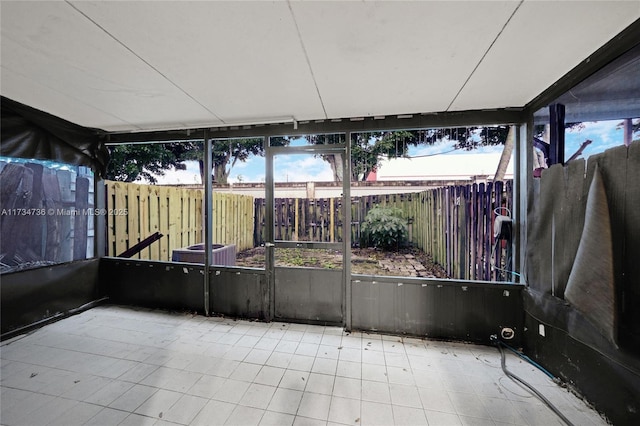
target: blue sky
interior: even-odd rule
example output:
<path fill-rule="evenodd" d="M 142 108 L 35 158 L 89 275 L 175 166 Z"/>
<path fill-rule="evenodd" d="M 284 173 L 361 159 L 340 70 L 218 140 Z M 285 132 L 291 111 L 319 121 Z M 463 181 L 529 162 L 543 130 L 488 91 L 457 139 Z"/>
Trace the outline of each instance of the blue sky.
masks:
<path fill-rule="evenodd" d="M 568 130 L 565 135 L 565 157 L 570 157 L 587 138 L 593 141 L 583 152 L 583 158 L 605 150 L 623 144 L 623 130 L 615 128 L 622 120 L 590 122 L 583 123 L 583 128 L 579 130 Z M 321 159 L 308 154 L 302 155 L 281 155 L 276 157 L 274 162 L 275 178 L 276 182 L 332 181 L 332 174 L 329 164 Z M 236 163 L 231 172 L 229 182 L 234 183 L 241 181 L 246 182 L 265 182 L 265 159 L 261 157 L 251 157 L 247 161 Z M 435 144 L 409 148 L 409 156 L 442 155 L 454 155 L 474 153 L 501 153 L 502 146 L 494 146 L 482 147 L 473 151 L 452 151 L 455 141 L 444 140 Z M 189 184 L 200 183 L 198 164 L 194 162 L 186 162 L 187 169 L 183 171 L 167 171 L 164 177 L 159 177 L 159 183 L 170 183 Z"/>
<path fill-rule="evenodd" d="M 584 141 L 588 139 L 592 140 L 591 144 L 587 146 L 583 152 L 582 158 L 587 158 L 591 155 L 599 153 L 616 146 L 622 145 L 624 141 L 624 132 L 622 128 L 616 129 L 617 125 L 623 120 L 612 120 L 610 121 L 588 122 L 583 123 L 584 128 L 579 130 L 568 130 L 565 134 L 565 157 L 568 158 L 576 152 Z"/>

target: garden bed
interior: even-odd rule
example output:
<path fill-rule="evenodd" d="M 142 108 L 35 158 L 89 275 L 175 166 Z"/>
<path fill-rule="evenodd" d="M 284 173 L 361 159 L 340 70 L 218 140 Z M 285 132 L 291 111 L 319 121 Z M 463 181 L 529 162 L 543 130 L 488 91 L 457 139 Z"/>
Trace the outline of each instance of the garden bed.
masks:
<path fill-rule="evenodd" d="M 434 263 L 429 255 L 415 248 L 408 248 L 392 252 L 369 248 L 353 248 L 351 262 L 351 273 L 358 274 L 396 276 L 406 276 L 440 278 L 449 278 L 441 266 Z M 276 266 L 303 267 L 310 267 L 332 269 L 342 269 L 342 253 L 334 250 L 288 249 L 276 249 Z M 238 252 L 236 259 L 236 266 L 256 267 L 263 268 L 265 264 L 264 246 Z"/>

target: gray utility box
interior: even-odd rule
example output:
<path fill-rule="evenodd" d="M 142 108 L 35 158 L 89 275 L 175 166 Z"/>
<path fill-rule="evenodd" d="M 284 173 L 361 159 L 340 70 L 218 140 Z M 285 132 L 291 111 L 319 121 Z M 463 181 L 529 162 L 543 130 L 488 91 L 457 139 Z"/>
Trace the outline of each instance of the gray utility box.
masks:
<path fill-rule="evenodd" d="M 235 266 L 236 262 L 236 248 L 235 244 L 226 245 L 216 244 L 212 244 L 212 253 L 210 261 L 210 265 Z M 172 250 L 172 261 L 204 264 L 204 244 L 196 244 L 183 248 Z"/>

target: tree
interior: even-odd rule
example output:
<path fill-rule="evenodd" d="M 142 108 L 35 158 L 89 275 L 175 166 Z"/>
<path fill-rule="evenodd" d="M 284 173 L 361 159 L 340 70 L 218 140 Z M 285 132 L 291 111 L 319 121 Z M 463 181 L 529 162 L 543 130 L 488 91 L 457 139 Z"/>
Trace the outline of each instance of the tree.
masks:
<path fill-rule="evenodd" d="M 512 126 L 501 125 L 493 126 L 463 128 L 443 129 L 431 129 L 423 132 L 424 136 L 422 138 L 423 143 L 434 143 L 438 140 L 447 139 L 456 141 L 455 149 L 468 150 L 476 149 L 482 146 L 491 146 L 504 145 L 503 151 L 494 177 L 494 181 L 503 180 L 510 160 L 514 144 L 515 132 Z"/>
<path fill-rule="evenodd" d="M 508 133 L 501 156 L 493 181 L 503 181 L 506 173 L 507 168 L 511 158 L 513 150 L 515 137 L 515 126 L 510 126 Z"/>
<path fill-rule="evenodd" d="M 454 149 L 472 150 L 481 146 L 494 145 L 503 145 L 507 139 L 510 126 L 491 126 L 489 127 L 466 127 L 439 129 L 390 131 L 384 132 L 353 133 L 351 143 L 351 181 L 365 181 L 368 175 L 379 168 L 383 157 L 391 158 L 406 157 L 410 146 L 417 146 L 421 144 L 432 144 L 445 139 L 457 142 Z M 312 144 L 325 145 L 340 143 L 344 143 L 344 135 L 308 135 L 303 137 Z M 322 154 L 321 157 L 330 164 L 335 181 L 341 181 L 343 165 L 341 156 L 337 154 Z"/>
<path fill-rule="evenodd" d="M 109 147 L 110 155 L 110 160 L 107 171 L 106 179 L 127 182 L 133 182 L 138 180 L 145 179 L 154 184 L 158 181 L 154 175 L 163 175 L 166 170 L 173 168 L 183 171 L 186 167 L 177 153 L 181 148 L 177 147 L 175 143 L 168 143 L 166 144 L 134 144 L 118 145 Z"/>
<path fill-rule="evenodd" d="M 381 132 L 353 133 L 351 141 L 351 181 L 365 181 L 368 175 L 379 167 L 383 156 L 393 158 L 405 155 L 409 145 L 416 145 L 418 142 L 413 133 L 408 131 L 395 131 L 391 132 Z M 319 154 L 322 159 L 330 164 L 333 173 L 334 181 L 342 181 L 343 175 L 343 163 L 341 154 Z M 325 145 L 344 143 L 344 135 L 338 134 L 336 135 L 310 135 L 304 136 L 310 144 Z"/>
<path fill-rule="evenodd" d="M 213 179 L 214 183 L 224 184 L 228 183 L 228 178 L 233 167 L 239 161 L 245 161 L 252 155 L 264 156 L 264 147 L 262 138 L 244 138 L 240 139 L 216 139 L 212 140 L 212 157 Z M 203 147 L 198 150 L 190 151 L 183 157 L 186 160 L 193 160 L 198 161 L 202 180 L 204 183 L 204 172 Z"/>
<path fill-rule="evenodd" d="M 237 161 L 245 161 L 251 156 L 265 156 L 263 138 L 250 138 L 248 139 L 239 139 L 217 140 L 212 141 L 213 170 L 214 172 L 213 179 L 215 183 L 226 184 L 230 173 Z M 201 177 L 205 174 L 201 172 Z"/>
<path fill-rule="evenodd" d="M 394 131 L 390 132 L 362 133 L 352 134 L 351 149 L 351 177 L 352 181 L 365 181 L 370 173 L 376 171 L 380 166 L 382 157 L 395 158 L 405 156 L 410 145 L 416 146 L 419 142 L 419 140 L 414 133 L 407 131 Z"/>
<path fill-rule="evenodd" d="M 435 129 L 421 130 L 415 132 L 419 144 L 432 144 L 445 139 L 456 142 L 455 149 L 464 150 L 471 150 L 476 149 L 482 146 L 503 145 L 506 141 L 510 126 L 504 125 L 499 125 L 495 126 L 484 126 Z"/>
<path fill-rule="evenodd" d="M 110 148 L 111 160 L 108 168 L 107 179 L 129 182 L 145 179 L 154 185 L 157 181 L 154 175 L 164 175 L 165 171 L 171 169 L 182 170 L 186 169 L 185 161 L 199 161 L 201 181 L 204 182 L 203 146 L 202 141 L 184 141 L 180 142 L 118 145 Z M 264 150 L 262 138 L 251 138 L 249 139 L 220 139 L 212 141 L 212 155 L 213 177 L 214 182 L 226 184 L 230 173 L 237 161 L 245 161 L 252 155 L 264 156 Z"/>
<path fill-rule="evenodd" d="M 505 144 L 509 126 L 494 126 L 490 127 L 468 127 L 423 130 L 353 133 L 351 143 L 351 181 L 365 181 L 371 172 L 379 168 L 383 157 L 394 158 L 407 156 L 409 147 L 424 144 L 432 144 L 444 139 L 456 141 L 455 149 L 471 150 L 480 146 Z M 184 162 L 190 160 L 199 162 L 200 174 L 204 181 L 203 147 L 201 141 L 185 141 L 160 144 L 143 144 L 121 145 L 110 148 L 112 158 L 109 166 L 108 179 L 130 182 L 144 178 L 154 184 L 158 181 L 153 175 L 163 175 L 165 170 L 173 168 L 178 170 L 186 168 Z M 213 139 L 212 146 L 213 181 L 217 183 L 226 184 L 231 171 L 238 161 L 245 161 L 251 156 L 265 156 L 263 138 L 242 138 L 240 139 Z M 343 168 L 342 156 L 335 154 L 320 154 L 322 158 L 330 164 L 335 181 L 341 181 Z M 309 135 L 304 137 L 312 144 L 327 145 L 344 142 L 344 134 L 340 135 Z M 270 139 L 273 146 L 284 146 L 289 144 L 292 138 L 279 137 Z"/>

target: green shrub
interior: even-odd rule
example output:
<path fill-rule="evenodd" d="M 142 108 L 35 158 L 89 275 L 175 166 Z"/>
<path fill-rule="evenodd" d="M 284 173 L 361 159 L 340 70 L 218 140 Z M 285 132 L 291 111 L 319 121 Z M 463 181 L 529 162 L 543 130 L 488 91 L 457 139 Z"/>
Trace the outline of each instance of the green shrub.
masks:
<path fill-rule="evenodd" d="M 393 207 L 381 207 L 377 206 L 370 210 L 367 214 L 361 228 L 361 242 L 362 246 L 374 247 L 386 250 L 396 249 L 407 243 L 408 233 L 406 220 L 401 209 Z"/>

